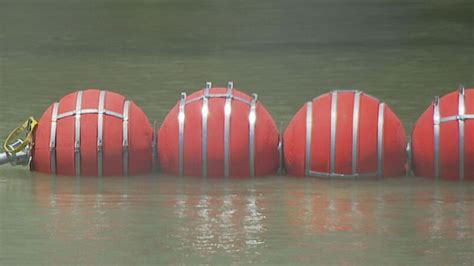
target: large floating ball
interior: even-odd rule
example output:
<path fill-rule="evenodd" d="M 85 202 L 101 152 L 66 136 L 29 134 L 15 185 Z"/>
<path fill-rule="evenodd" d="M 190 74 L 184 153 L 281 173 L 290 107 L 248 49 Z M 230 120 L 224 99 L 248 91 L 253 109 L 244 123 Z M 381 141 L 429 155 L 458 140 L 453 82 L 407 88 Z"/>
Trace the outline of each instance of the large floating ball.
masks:
<path fill-rule="evenodd" d="M 207 83 L 205 88 L 192 94 L 188 97 L 184 94 L 175 106 L 170 110 L 158 132 L 158 152 L 161 168 L 165 173 L 177 175 L 196 176 L 257 176 L 268 175 L 276 173 L 279 163 L 278 157 L 279 133 L 271 116 L 261 103 L 257 101 L 257 95 L 250 96 L 233 88 L 231 81 L 227 88 L 211 88 L 211 84 Z"/>
<path fill-rule="evenodd" d="M 474 89 L 464 89 L 462 86 L 458 91 L 450 93 L 440 98 L 436 98 L 433 102 L 418 120 L 412 133 L 412 146 L 413 168 L 415 175 L 434 178 L 440 178 L 450 180 L 474 180 Z"/>
<path fill-rule="evenodd" d="M 32 169 L 36 171 L 61 175 L 102 176 L 114 176 L 143 174 L 151 171 L 153 151 L 152 145 L 153 131 L 144 112 L 131 101 L 126 100 L 123 96 L 113 92 L 92 89 L 68 94 L 58 102 L 51 105 L 44 113 L 40 120 L 35 133 L 32 155 Z"/>
<path fill-rule="evenodd" d="M 369 176 L 400 176 L 406 174 L 406 137 L 403 125 L 387 104 L 359 91 L 334 91 L 318 97 L 307 103 L 296 113 L 285 132 L 284 137 L 284 145 L 285 165 L 288 173 L 298 176 L 346 177 Z"/>

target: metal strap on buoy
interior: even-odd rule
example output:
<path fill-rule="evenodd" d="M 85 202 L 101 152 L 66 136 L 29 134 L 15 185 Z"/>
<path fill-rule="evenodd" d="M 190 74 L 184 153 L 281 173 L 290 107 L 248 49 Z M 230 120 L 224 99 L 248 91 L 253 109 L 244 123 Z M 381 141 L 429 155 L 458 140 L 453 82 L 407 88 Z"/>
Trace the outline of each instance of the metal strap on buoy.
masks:
<path fill-rule="evenodd" d="M 283 160 L 284 162 L 283 153 L 283 131 L 283 123 L 280 124 L 279 134 L 278 149 L 279 165 L 277 173 L 279 174 L 283 174 L 284 169 L 284 165 Z"/>
<path fill-rule="evenodd" d="M 256 105 L 258 97 L 258 95 L 256 94 L 252 94 L 252 98 L 249 115 L 248 119 L 249 123 L 249 161 L 250 159 L 249 168 L 249 172 L 251 177 L 255 177 L 255 133 L 256 111 Z"/>
<path fill-rule="evenodd" d="M 352 173 L 353 175 L 357 174 L 358 152 L 358 130 L 359 124 L 360 102 L 361 91 L 356 91 L 354 97 L 353 115 L 352 146 Z"/>
<path fill-rule="evenodd" d="M 338 92 L 334 91 L 331 94 L 331 111 L 330 136 L 330 175 L 334 175 L 335 173 L 335 160 L 336 144 L 337 122 L 337 93 Z"/>
<path fill-rule="evenodd" d="M 383 102 L 379 104 L 378 117 L 378 125 L 377 130 L 378 128 L 377 141 L 377 177 L 382 177 L 383 173 L 383 136 L 384 120 L 385 102 L 384 104 Z"/>
<path fill-rule="evenodd" d="M 308 102 L 307 101 L 306 118 L 306 139 L 305 160 L 305 175 L 308 176 L 312 176 L 314 172 L 314 171 L 311 170 L 311 160 L 312 130 L 313 123 L 312 120 L 312 109 L 313 109 L 312 105 L 312 101 Z"/>
<path fill-rule="evenodd" d="M 124 175 L 128 175 L 129 171 L 129 164 L 128 166 L 129 160 L 129 145 L 128 128 L 129 115 L 130 101 L 126 100 L 124 103 L 122 119 L 123 119 L 122 126 L 122 134 L 123 138 L 122 143 L 122 153 L 123 157 L 122 159 L 123 169 L 123 173 Z"/>
<path fill-rule="evenodd" d="M 227 87 L 226 93 L 217 93 L 211 94 L 210 90 L 212 86 L 212 82 L 207 82 L 201 96 L 187 100 L 186 93 L 182 93 L 179 104 L 178 123 L 178 172 L 180 176 L 184 176 L 184 147 L 185 109 L 186 105 L 192 104 L 201 100 L 201 121 L 202 133 L 201 152 L 202 176 L 206 177 L 208 172 L 207 161 L 207 146 L 208 144 L 207 123 L 209 112 L 209 99 L 214 98 L 225 98 L 224 111 L 224 176 L 229 178 L 230 172 L 230 126 L 233 100 L 241 102 L 249 106 L 249 159 L 250 175 L 255 176 L 255 131 L 256 111 L 257 95 L 253 93 L 251 102 L 233 94 L 233 82 L 229 81 Z"/>
<path fill-rule="evenodd" d="M 460 87 L 462 88 L 459 88 L 458 113 L 459 139 L 459 176 L 462 181 L 464 178 L 464 160 L 465 162 L 464 153 L 464 144 L 465 140 L 464 137 L 465 129 L 464 125 L 465 105 L 465 92 L 464 87 Z"/>
<path fill-rule="evenodd" d="M 75 107 L 74 111 L 70 111 L 58 114 L 59 107 L 59 103 L 54 103 L 51 116 L 50 145 L 50 169 L 52 174 L 56 174 L 57 165 L 56 164 L 56 149 L 57 127 L 57 122 L 62 119 L 68 117 L 74 117 L 75 121 L 74 146 L 75 175 L 81 176 L 81 115 L 88 114 L 98 114 L 97 135 L 97 160 L 98 174 L 100 177 L 103 173 L 103 131 L 104 115 L 112 116 L 117 118 L 122 119 L 122 130 L 123 138 L 122 143 L 123 165 L 123 171 L 124 175 L 128 175 L 128 125 L 130 101 L 126 100 L 124 103 L 123 112 L 122 114 L 105 109 L 105 102 L 107 91 L 100 91 L 99 95 L 98 108 L 96 109 L 82 109 L 82 105 L 83 91 L 78 91 L 76 95 Z"/>
<path fill-rule="evenodd" d="M 459 179 L 464 180 L 465 171 L 464 167 L 465 161 L 465 156 L 464 152 L 465 148 L 465 120 L 474 119 L 474 114 L 465 114 L 465 89 L 461 84 L 458 89 L 458 114 L 456 115 L 445 117 L 441 117 L 440 112 L 440 98 L 436 96 L 433 102 L 433 108 L 434 142 L 434 167 L 435 177 L 438 178 L 440 177 L 440 161 L 439 157 L 440 153 L 440 127 L 442 123 L 454 121 L 458 121 L 459 137 Z"/>
<path fill-rule="evenodd" d="M 56 174 L 56 136 L 57 126 L 58 114 L 59 102 L 58 104 L 57 102 L 53 104 L 53 107 L 51 119 L 50 140 L 50 165 L 51 163 L 50 169 L 52 174 Z"/>
<path fill-rule="evenodd" d="M 179 142 L 178 146 L 179 156 L 178 161 L 178 165 L 179 175 L 183 177 L 184 171 L 184 136 L 185 116 L 186 94 L 187 93 L 181 93 L 181 96 L 179 106 L 178 122 L 179 132 L 178 142 Z"/>
<path fill-rule="evenodd" d="M 383 175 L 383 139 L 384 117 L 385 103 L 379 103 L 378 112 L 377 137 L 377 168 L 376 172 L 366 173 L 357 173 L 358 153 L 358 132 L 360 116 L 360 100 L 362 92 L 354 90 L 337 90 L 331 92 L 331 109 L 330 116 L 331 120 L 330 125 L 330 150 L 329 173 L 315 171 L 311 169 L 311 151 L 313 119 L 313 102 L 307 102 L 306 107 L 306 136 L 305 159 L 305 172 L 306 176 L 337 177 L 371 177 L 375 176 L 380 177 Z M 339 92 L 350 92 L 354 93 L 354 101 L 352 125 L 353 125 L 352 136 L 352 155 L 351 174 L 335 173 L 336 144 L 337 132 L 337 97 Z"/>
<path fill-rule="evenodd" d="M 435 97 L 433 104 L 434 108 L 433 113 L 433 118 L 434 128 L 433 126 L 434 133 L 433 131 L 434 137 L 434 166 L 435 178 L 439 178 L 440 174 L 439 159 L 439 149 L 440 143 L 439 139 L 440 135 L 440 112 L 439 108 L 440 104 L 440 100 L 439 97 Z"/>
<path fill-rule="evenodd" d="M 233 82 L 228 82 L 226 97 L 224 108 L 224 176 L 227 177 L 229 176 L 230 168 L 229 164 L 230 162 L 230 119 L 232 110 L 231 101 L 232 103 L 232 98 Z"/>
<path fill-rule="evenodd" d="M 103 119 L 105 108 L 105 101 L 106 91 L 100 91 L 99 95 L 98 114 L 98 119 L 97 146 L 97 158 L 98 176 L 102 176 L 103 172 Z"/>
<path fill-rule="evenodd" d="M 202 160 L 202 176 L 205 177 L 207 176 L 207 124 L 208 112 L 209 114 L 208 103 L 209 91 L 212 87 L 212 83 L 210 82 L 206 82 L 206 83 L 203 94 L 204 96 L 202 100 L 202 107 L 201 111 L 202 119 L 202 152 L 201 156 Z"/>
<path fill-rule="evenodd" d="M 75 168 L 75 172 L 76 176 L 80 176 L 81 174 L 81 164 L 80 147 L 81 143 L 80 138 L 80 127 L 81 125 L 80 120 L 82 103 L 82 99 L 83 91 L 79 91 L 76 95 L 76 99 L 75 118 L 75 135 L 74 148 Z"/>

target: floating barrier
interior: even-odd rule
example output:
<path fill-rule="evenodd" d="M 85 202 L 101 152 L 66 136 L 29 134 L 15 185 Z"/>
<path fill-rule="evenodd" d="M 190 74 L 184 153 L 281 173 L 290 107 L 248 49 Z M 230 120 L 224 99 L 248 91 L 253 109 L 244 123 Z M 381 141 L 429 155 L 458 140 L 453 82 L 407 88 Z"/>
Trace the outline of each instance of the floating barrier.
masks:
<path fill-rule="evenodd" d="M 415 175 L 420 176 L 445 179 L 450 180 L 474 180 L 474 89 L 465 89 L 461 86 L 456 92 L 452 92 L 440 98 L 436 96 L 432 103 L 420 117 L 415 126 L 412 133 L 412 146 L 413 168 Z"/>
<path fill-rule="evenodd" d="M 166 117 L 158 132 L 158 155 L 162 171 L 168 174 L 191 176 L 258 176 L 276 174 L 279 164 L 279 133 L 274 121 L 266 109 L 257 99 L 257 94 L 248 95 L 233 88 L 233 83 L 229 82 L 227 88 L 213 88 L 211 83 L 207 82 L 205 88 L 188 96 L 183 92 L 179 101 L 170 111 Z"/>
<path fill-rule="evenodd" d="M 50 174 L 85 176 L 114 176 L 143 174 L 152 171 L 152 155 L 153 131 L 144 112 L 131 101 L 116 93 L 92 89 L 72 93 L 65 96 L 58 102 L 52 104 L 44 113 L 39 122 L 34 135 L 32 150 L 32 160 L 31 169 L 37 171 Z"/>
<path fill-rule="evenodd" d="M 145 174 L 150 172 L 158 159 L 163 173 L 183 176 L 238 177 L 271 175 L 281 171 L 284 163 L 287 173 L 296 176 L 313 176 L 339 178 L 403 176 L 411 169 L 415 175 L 450 180 L 474 180 L 474 89 L 460 89 L 435 100 L 421 116 L 412 131 L 411 142 L 407 144 L 404 128 L 399 119 L 388 105 L 360 91 L 346 90 L 336 90 L 322 95 L 305 104 L 295 115 L 282 136 L 279 132 L 272 117 L 254 94 L 250 96 L 233 88 L 233 83 L 229 82 L 227 87 L 214 87 L 207 81 L 205 88 L 188 96 L 183 92 L 180 99 L 167 115 L 158 132 L 152 129 L 146 116 L 140 108 L 117 93 L 92 89 L 71 93 L 49 107 L 38 122 L 32 117 L 9 134 L 3 146 L 6 152 L 0 153 L 0 164 L 29 165 L 31 170 L 51 174 L 75 176 L 115 176 Z"/>
<path fill-rule="evenodd" d="M 305 104 L 294 116 L 284 134 L 284 153 L 286 169 L 290 175 L 301 176 L 316 176 L 327 177 L 398 176 L 405 175 L 406 169 L 406 137 L 403 125 L 388 105 L 360 91 L 334 91 L 320 96 Z"/>

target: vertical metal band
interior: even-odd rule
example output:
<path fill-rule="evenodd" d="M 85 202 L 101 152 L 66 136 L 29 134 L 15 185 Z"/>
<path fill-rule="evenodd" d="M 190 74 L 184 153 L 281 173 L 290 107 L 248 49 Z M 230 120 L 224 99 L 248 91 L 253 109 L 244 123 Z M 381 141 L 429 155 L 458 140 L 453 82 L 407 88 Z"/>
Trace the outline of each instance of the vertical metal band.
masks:
<path fill-rule="evenodd" d="M 407 165 L 407 169 L 406 173 L 407 175 L 412 173 L 412 153 L 411 149 L 412 145 L 411 143 L 412 141 L 410 136 L 407 141 L 406 150 Z"/>
<path fill-rule="evenodd" d="M 76 95 L 75 119 L 75 140 L 74 144 L 75 158 L 75 172 L 76 176 L 80 176 L 81 175 L 81 171 L 80 144 L 81 146 L 80 137 L 80 119 L 81 113 L 82 99 L 83 91 L 78 91 Z"/>
<path fill-rule="evenodd" d="M 203 93 L 204 96 L 202 100 L 202 126 L 202 149 L 202 156 L 201 154 L 202 162 L 202 175 L 203 177 L 207 177 L 207 139 L 208 141 L 207 132 L 207 121 L 209 112 L 208 105 L 209 90 L 210 90 L 212 86 L 212 82 L 206 82 L 206 84 Z"/>
<path fill-rule="evenodd" d="M 156 120 L 155 120 L 153 124 L 153 128 L 152 153 L 152 159 L 153 169 L 155 170 L 157 167 L 157 142 L 158 124 Z"/>
<path fill-rule="evenodd" d="M 383 102 L 379 104 L 378 117 L 378 123 L 377 144 L 377 175 L 378 177 L 382 177 L 383 173 L 383 140 L 384 120 L 384 116 L 385 102 L 384 104 Z"/>
<path fill-rule="evenodd" d="M 334 174 L 335 172 L 335 161 L 336 141 L 337 120 L 337 93 L 338 92 L 334 91 L 330 94 L 332 95 L 331 110 L 331 126 L 330 147 L 330 174 Z"/>
<path fill-rule="evenodd" d="M 58 102 L 54 103 L 52 113 L 51 120 L 50 141 L 50 170 L 52 174 L 56 174 L 56 138 L 57 120 L 59 104 Z"/>
<path fill-rule="evenodd" d="M 255 133 L 256 111 L 256 106 L 257 98 L 258 98 L 257 94 L 252 94 L 253 97 L 251 102 L 249 114 L 249 167 L 249 172 L 251 177 L 255 177 Z"/>
<path fill-rule="evenodd" d="M 284 134 L 283 128 L 283 124 L 281 121 L 279 131 L 279 141 L 278 145 L 279 159 L 279 163 L 278 174 L 283 174 L 283 137 L 283 132 Z"/>
<path fill-rule="evenodd" d="M 128 149 L 129 145 L 128 130 L 129 112 L 130 100 L 129 102 L 128 100 L 124 102 L 123 112 L 122 131 L 123 140 L 122 141 L 122 157 L 123 175 L 128 175 L 129 169 L 129 151 Z"/>
<path fill-rule="evenodd" d="M 100 91 L 99 97 L 98 110 L 98 117 L 97 138 L 97 162 L 98 176 L 102 176 L 103 172 L 103 123 L 105 108 L 104 109 L 105 103 L 106 91 Z"/>
<path fill-rule="evenodd" d="M 463 86 L 460 86 L 459 89 L 458 109 L 458 113 L 459 119 L 458 117 L 459 135 L 459 176 L 460 180 L 464 180 L 465 169 L 464 168 L 465 157 L 464 153 L 465 147 L 464 148 L 465 140 L 465 136 L 464 138 L 465 130 L 464 126 L 465 104 L 465 91 Z"/>
<path fill-rule="evenodd" d="M 311 151 L 312 131 L 312 101 L 307 102 L 306 119 L 306 140 L 305 161 L 305 174 L 306 176 L 310 176 L 311 166 Z"/>
<path fill-rule="evenodd" d="M 352 138 L 352 173 L 353 175 L 357 174 L 357 168 L 358 160 L 357 162 L 358 146 L 358 131 L 359 123 L 360 101 L 361 91 L 356 91 L 354 97 L 353 115 Z"/>
<path fill-rule="evenodd" d="M 232 98 L 233 82 L 228 82 L 226 97 L 224 109 L 224 177 L 228 177 L 230 173 L 229 174 L 230 168 L 229 170 L 230 156 L 230 126 L 231 108 Z"/>
<path fill-rule="evenodd" d="M 179 106 L 178 123 L 179 127 L 178 146 L 178 172 L 180 176 L 183 176 L 184 172 L 184 137 L 185 115 L 186 93 L 181 93 L 180 103 Z"/>
<path fill-rule="evenodd" d="M 439 96 L 434 98 L 433 107 L 433 125 L 434 133 L 433 131 L 434 137 L 434 172 L 435 178 L 439 179 L 440 173 L 440 166 L 439 162 L 440 146 L 440 110 L 439 106 L 440 104 L 440 100 Z"/>

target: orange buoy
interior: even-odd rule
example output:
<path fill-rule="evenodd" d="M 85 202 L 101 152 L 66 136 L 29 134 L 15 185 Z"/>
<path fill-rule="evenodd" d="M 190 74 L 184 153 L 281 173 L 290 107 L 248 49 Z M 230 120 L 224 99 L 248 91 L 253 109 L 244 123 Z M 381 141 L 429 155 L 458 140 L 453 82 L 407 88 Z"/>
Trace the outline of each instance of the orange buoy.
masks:
<path fill-rule="evenodd" d="M 440 178 L 450 180 L 474 180 L 474 89 L 465 89 L 461 86 L 456 92 L 452 92 L 440 98 L 436 97 L 433 102 L 419 118 L 412 132 L 412 146 L 413 168 L 415 175 L 434 178 Z"/>
<path fill-rule="evenodd" d="M 268 175 L 276 173 L 279 163 L 279 133 L 272 117 L 261 103 L 257 101 L 257 95 L 253 93 L 252 97 L 233 88 L 233 83 L 229 82 L 227 88 L 211 88 L 211 83 L 207 82 L 205 88 L 192 94 L 188 98 L 184 92 L 177 104 L 170 110 L 158 132 L 158 152 L 161 168 L 165 173 L 178 175 L 195 176 L 257 176 Z"/>
<path fill-rule="evenodd" d="M 44 113 L 38 124 L 35 134 L 32 155 L 32 170 L 50 174 L 86 176 L 108 176 L 133 175 L 151 172 L 153 151 L 152 145 L 153 139 L 153 131 L 144 112 L 131 101 L 126 100 L 123 96 L 112 92 L 91 89 L 68 94 L 58 102 L 51 105 Z"/>
<path fill-rule="evenodd" d="M 388 105 L 360 91 L 334 91 L 320 96 L 305 104 L 295 115 L 285 131 L 284 138 L 284 153 L 286 170 L 292 175 L 303 176 L 338 177 L 380 176 L 398 176 L 406 174 L 406 137 L 403 125 Z"/>

